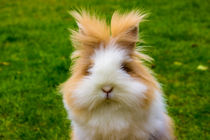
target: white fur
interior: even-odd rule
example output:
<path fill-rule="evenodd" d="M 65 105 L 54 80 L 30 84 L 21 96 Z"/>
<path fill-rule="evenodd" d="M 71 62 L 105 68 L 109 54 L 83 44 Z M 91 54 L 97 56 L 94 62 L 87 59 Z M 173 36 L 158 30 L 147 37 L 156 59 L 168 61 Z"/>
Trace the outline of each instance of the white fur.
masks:
<path fill-rule="evenodd" d="M 164 117 L 165 108 L 163 100 L 160 93 L 155 92 L 156 96 L 149 110 L 145 111 L 140 108 L 141 104 L 141 100 L 145 98 L 144 94 L 147 90 L 147 86 L 133 78 L 128 74 L 120 68 L 122 63 L 125 61 L 131 61 L 129 57 L 126 55 L 126 51 L 114 46 L 110 43 L 110 47 L 102 48 L 96 50 L 94 55 L 91 58 L 94 63 L 92 67 L 89 71 L 90 75 L 86 76 L 78 85 L 76 89 L 73 93 L 74 102 L 74 106 L 78 109 L 86 109 L 79 117 L 75 114 L 65 105 L 69 114 L 75 134 L 77 140 L 126 140 L 148 139 L 148 132 L 154 133 L 158 128 L 162 131 L 164 131 L 165 122 Z M 105 85 L 109 85 L 113 86 L 113 91 L 109 94 L 111 94 L 111 100 L 106 100 L 103 91 L 100 89 Z"/>

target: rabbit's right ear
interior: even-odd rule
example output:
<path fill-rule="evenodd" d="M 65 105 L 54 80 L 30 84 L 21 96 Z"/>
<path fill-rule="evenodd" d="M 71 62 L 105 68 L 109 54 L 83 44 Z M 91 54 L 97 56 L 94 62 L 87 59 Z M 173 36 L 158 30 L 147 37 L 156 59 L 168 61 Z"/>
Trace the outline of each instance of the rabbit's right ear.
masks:
<path fill-rule="evenodd" d="M 75 48 L 76 46 L 76 49 L 80 49 L 81 46 L 83 48 L 81 49 L 89 48 L 93 48 L 98 47 L 102 42 L 102 44 L 106 44 L 109 41 L 110 33 L 109 27 L 107 25 L 105 20 L 102 20 L 95 16 L 88 13 L 84 11 L 79 11 L 81 12 L 75 11 L 70 11 L 70 13 L 76 20 L 79 29 L 78 31 L 72 30 L 71 33 L 72 31 L 71 39 L 74 45 Z"/>

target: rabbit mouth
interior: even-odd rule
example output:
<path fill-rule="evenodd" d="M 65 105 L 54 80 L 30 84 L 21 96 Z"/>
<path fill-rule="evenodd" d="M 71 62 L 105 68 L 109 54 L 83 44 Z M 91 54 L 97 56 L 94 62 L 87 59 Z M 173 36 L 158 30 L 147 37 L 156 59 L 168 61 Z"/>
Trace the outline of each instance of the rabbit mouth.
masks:
<path fill-rule="evenodd" d="M 105 95 L 105 100 L 111 100 L 112 98 L 112 94 L 110 92 L 109 94 L 105 93 L 104 97 Z"/>
<path fill-rule="evenodd" d="M 101 103 L 102 106 L 106 106 L 109 107 L 107 106 L 120 105 L 118 104 L 120 103 L 115 100 L 111 98 L 107 99 L 103 99 L 105 100 Z"/>

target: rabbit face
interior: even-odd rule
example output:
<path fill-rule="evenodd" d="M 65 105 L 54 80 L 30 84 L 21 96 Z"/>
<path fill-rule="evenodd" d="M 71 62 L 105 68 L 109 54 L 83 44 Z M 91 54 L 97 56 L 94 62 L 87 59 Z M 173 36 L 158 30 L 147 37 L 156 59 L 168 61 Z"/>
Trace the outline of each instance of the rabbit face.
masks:
<path fill-rule="evenodd" d="M 130 75 L 132 68 L 127 66 L 132 60 L 127 51 L 112 43 L 111 43 L 105 47 L 101 46 L 96 50 L 91 57 L 92 65 L 87 68 L 86 70 L 88 74 L 85 76 L 83 78 L 76 88 L 73 93 L 74 100 L 76 105 L 82 108 L 87 107 L 91 110 L 96 108 L 104 104 L 115 104 L 122 105 L 128 107 L 139 105 L 139 100 L 144 97 L 144 92 L 146 91 L 147 87 L 137 79 Z"/>

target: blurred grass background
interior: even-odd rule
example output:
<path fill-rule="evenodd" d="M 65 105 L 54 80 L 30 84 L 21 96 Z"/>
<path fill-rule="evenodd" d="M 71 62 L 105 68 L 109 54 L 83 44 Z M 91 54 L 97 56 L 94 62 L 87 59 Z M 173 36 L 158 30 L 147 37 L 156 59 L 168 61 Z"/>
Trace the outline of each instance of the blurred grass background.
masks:
<path fill-rule="evenodd" d="M 71 63 L 69 57 L 73 49 L 69 39 L 69 35 L 68 28 L 76 28 L 75 22 L 66 11 L 80 7 L 88 7 L 102 13 L 109 19 L 114 11 L 120 9 L 127 10 L 135 8 L 143 9 L 151 13 L 148 22 L 143 23 L 140 27 L 140 31 L 144 34 L 143 38 L 151 48 L 146 52 L 156 60 L 151 67 L 157 74 L 157 78 L 163 85 L 163 89 L 166 95 L 169 113 L 174 119 L 176 126 L 176 134 L 179 140 L 210 140 L 210 117 L 209 110 L 210 76 L 209 72 L 210 60 L 210 4 L 208 0 L 178 0 L 174 1 L 166 0 L 107 0 L 103 1 L 95 0 L 36 0 L 32 1 L 28 0 L 0 0 L 0 140 L 36 140 L 40 139 L 53 140 L 68 140 L 70 122 L 64 109 L 61 96 L 57 91 L 57 86 L 68 78 L 69 74 L 68 70 Z"/>

